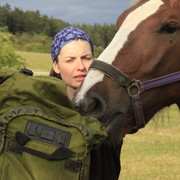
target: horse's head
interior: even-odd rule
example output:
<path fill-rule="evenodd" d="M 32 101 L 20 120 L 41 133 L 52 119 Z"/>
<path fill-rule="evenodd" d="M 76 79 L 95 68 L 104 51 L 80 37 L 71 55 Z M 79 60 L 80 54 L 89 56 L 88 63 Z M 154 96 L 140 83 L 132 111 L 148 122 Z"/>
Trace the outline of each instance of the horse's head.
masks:
<path fill-rule="evenodd" d="M 128 76 L 122 75 L 117 75 L 113 79 L 110 74 L 116 74 L 116 69 L 109 70 L 109 66 L 102 68 L 105 74 L 98 70 L 105 65 L 100 64 L 91 68 L 82 86 L 76 95 L 74 99 L 75 104 L 78 110 L 83 114 L 97 117 L 106 126 L 109 133 L 109 136 L 112 141 L 119 141 L 126 133 L 130 133 L 135 125 L 135 119 L 131 97 L 128 95 L 126 86 L 128 87 L 136 79 L 141 81 L 139 82 L 135 82 L 144 86 L 143 82 L 175 72 L 180 71 L 180 0 L 142 0 L 124 12 L 117 20 L 117 27 L 118 31 L 109 45 L 97 59 L 114 66 Z M 180 104 L 180 86 L 179 82 L 173 82 L 173 83 L 154 88 L 143 92 L 139 92 L 139 87 L 135 85 L 130 89 L 132 95 L 140 93 L 141 100 L 135 98 L 134 103 L 135 107 L 137 102 L 143 109 L 143 113 L 145 124 L 150 120 L 157 111 L 164 107 L 174 103 Z M 106 75 L 105 75 L 107 71 L 111 71 L 113 73 Z M 179 78 L 179 74 L 178 77 L 176 75 L 175 79 Z M 119 83 L 117 78 L 121 79 Z M 135 111 L 138 111 L 138 107 Z"/>

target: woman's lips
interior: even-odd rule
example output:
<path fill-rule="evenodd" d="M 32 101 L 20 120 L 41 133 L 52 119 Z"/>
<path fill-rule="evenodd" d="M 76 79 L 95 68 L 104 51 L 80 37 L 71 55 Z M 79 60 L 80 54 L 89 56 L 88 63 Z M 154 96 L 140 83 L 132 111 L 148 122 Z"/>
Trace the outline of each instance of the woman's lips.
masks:
<path fill-rule="evenodd" d="M 78 82 L 83 82 L 86 76 L 86 74 L 82 74 L 84 75 L 78 75 L 73 78 Z"/>

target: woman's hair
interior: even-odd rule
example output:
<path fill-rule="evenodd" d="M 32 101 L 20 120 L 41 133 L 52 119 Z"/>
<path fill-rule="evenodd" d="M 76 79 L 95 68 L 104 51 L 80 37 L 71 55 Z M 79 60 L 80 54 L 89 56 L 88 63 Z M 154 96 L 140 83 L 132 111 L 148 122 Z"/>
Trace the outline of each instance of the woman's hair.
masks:
<path fill-rule="evenodd" d="M 53 68 L 52 68 L 49 75 L 53 77 L 55 77 L 59 79 L 62 79 L 60 74 L 57 74 L 54 70 Z"/>

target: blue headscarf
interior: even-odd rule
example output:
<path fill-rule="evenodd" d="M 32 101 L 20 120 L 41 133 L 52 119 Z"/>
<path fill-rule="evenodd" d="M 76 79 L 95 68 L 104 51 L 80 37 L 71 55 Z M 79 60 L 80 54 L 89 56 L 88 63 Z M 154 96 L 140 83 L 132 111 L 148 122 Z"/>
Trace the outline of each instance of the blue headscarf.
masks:
<path fill-rule="evenodd" d="M 76 27 L 70 26 L 67 27 L 58 32 L 54 37 L 53 42 L 52 40 L 51 52 L 51 56 L 53 61 L 56 60 L 59 53 L 59 52 L 62 48 L 63 47 L 70 42 L 76 39 L 82 39 L 88 41 L 92 49 L 93 52 L 93 44 L 90 38 L 87 34 L 87 33 L 80 29 Z"/>

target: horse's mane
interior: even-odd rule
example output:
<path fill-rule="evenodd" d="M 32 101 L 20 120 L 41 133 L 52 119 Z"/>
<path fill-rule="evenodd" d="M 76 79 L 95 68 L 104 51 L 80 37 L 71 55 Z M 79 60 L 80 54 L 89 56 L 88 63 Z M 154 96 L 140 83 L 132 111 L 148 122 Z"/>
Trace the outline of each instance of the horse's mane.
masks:
<path fill-rule="evenodd" d="M 169 0 L 170 2 L 170 6 L 173 7 L 174 7 L 175 3 L 179 0 Z M 134 5 L 143 1 L 145 0 L 132 0 L 131 4 L 135 4 Z"/>

